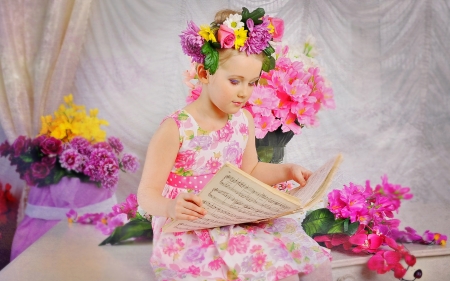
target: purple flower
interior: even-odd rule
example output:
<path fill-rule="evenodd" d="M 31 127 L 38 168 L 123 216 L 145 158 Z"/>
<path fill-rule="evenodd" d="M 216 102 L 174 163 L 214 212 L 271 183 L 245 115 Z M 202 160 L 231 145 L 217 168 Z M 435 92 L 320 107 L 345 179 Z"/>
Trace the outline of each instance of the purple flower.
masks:
<path fill-rule="evenodd" d="M 42 142 L 48 138 L 46 135 L 41 135 L 32 140 L 32 146 L 40 147 Z"/>
<path fill-rule="evenodd" d="M 118 182 L 118 176 L 112 176 L 114 177 L 109 177 L 102 180 L 101 183 L 102 187 L 106 189 L 112 189 L 116 187 Z"/>
<path fill-rule="evenodd" d="M 260 53 L 269 46 L 269 42 L 272 37 L 268 30 L 268 26 L 270 22 L 268 20 L 265 16 L 262 23 L 258 25 L 254 25 L 252 18 L 247 19 L 247 25 L 249 32 L 247 39 L 244 45 L 240 49 L 240 51 L 246 51 L 247 55 L 252 54 L 258 54 Z"/>
<path fill-rule="evenodd" d="M 134 218 L 136 216 L 137 208 L 138 208 L 137 195 L 135 194 L 130 194 L 126 199 L 126 201 L 122 203 L 117 204 L 112 207 L 113 211 L 114 214 L 118 214 L 122 213 L 127 214 L 128 219 Z"/>
<path fill-rule="evenodd" d="M 44 179 L 48 174 L 49 176 L 50 171 L 49 167 L 45 164 L 40 162 L 36 162 L 31 165 L 31 172 L 33 177 L 39 179 Z"/>
<path fill-rule="evenodd" d="M 184 53 L 192 58 L 192 62 L 203 63 L 205 58 L 201 51 L 201 49 L 204 43 L 204 39 L 197 33 L 201 30 L 197 27 L 193 21 L 188 22 L 188 27 L 184 30 L 180 36 L 181 40 L 181 45 Z"/>
<path fill-rule="evenodd" d="M 92 148 L 89 142 L 89 141 L 82 137 L 74 137 L 70 142 L 71 147 L 75 149 L 81 154 L 85 155 L 89 155 L 92 150 Z"/>
<path fill-rule="evenodd" d="M 26 150 L 28 141 L 27 142 L 27 138 L 24 136 L 19 136 L 14 142 L 12 145 L 12 146 L 14 153 L 14 157 L 18 157 Z"/>
<path fill-rule="evenodd" d="M 6 141 L 0 145 L 0 156 L 6 157 L 10 152 L 10 149 L 11 147 L 8 141 Z"/>
<path fill-rule="evenodd" d="M 122 152 L 124 148 L 122 143 L 119 138 L 113 137 L 109 137 L 108 140 L 109 145 L 111 146 L 114 151 L 118 154 Z"/>
<path fill-rule="evenodd" d="M 139 163 L 137 157 L 127 153 L 123 155 L 122 162 L 123 168 L 127 171 L 132 172 L 136 172 L 139 167 Z"/>
<path fill-rule="evenodd" d="M 189 147 L 192 148 L 196 148 L 198 147 L 204 150 L 208 149 L 212 142 L 212 137 L 210 136 L 195 136 L 191 141 L 189 144 Z"/>
<path fill-rule="evenodd" d="M 93 149 L 96 149 L 101 148 L 111 152 L 113 152 L 113 150 L 111 146 L 106 142 L 99 142 L 93 145 Z"/>
<path fill-rule="evenodd" d="M 188 249 L 183 256 L 182 260 L 185 262 L 192 263 L 200 263 L 204 260 L 205 256 L 205 253 L 206 249 L 204 248 L 190 248 L 192 249 Z"/>
<path fill-rule="evenodd" d="M 63 148 L 63 144 L 62 144 L 61 140 L 51 137 L 50 137 L 43 140 L 40 145 L 42 153 L 46 155 L 53 156 L 55 156 L 61 153 Z"/>
<path fill-rule="evenodd" d="M 240 156 L 242 152 L 242 150 L 239 146 L 239 144 L 237 141 L 233 141 L 227 145 L 223 150 L 224 160 L 234 164 L 238 164 Z"/>
<path fill-rule="evenodd" d="M 59 158 L 59 161 L 62 167 L 70 171 L 72 170 L 77 171 L 82 161 L 81 155 L 78 152 L 78 151 L 72 148 L 70 148 L 62 152 L 62 153 Z"/>

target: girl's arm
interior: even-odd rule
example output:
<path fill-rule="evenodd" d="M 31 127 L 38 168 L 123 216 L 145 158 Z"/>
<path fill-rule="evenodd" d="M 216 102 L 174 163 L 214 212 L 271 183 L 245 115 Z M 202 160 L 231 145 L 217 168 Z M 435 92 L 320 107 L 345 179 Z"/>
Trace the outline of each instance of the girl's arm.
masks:
<path fill-rule="evenodd" d="M 312 172 L 298 165 L 290 163 L 282 164 L 275 164 L 262 162 L 258 162 L 258 160 L 255 143 L 255 133 L 253 117 L 246 109 L 244 111 L 249 121 L 248 124 L 249 137 L 243 156 L 243 161 L 241 169 L 256 178 L 269 185 L 274 185 L 278 183 L 290 180 L 293 180 L 297 182 L 302 186 L 306 185 L 306 181 Z"/>
<path fill-rule="evenodd" d="M 179 133 L 177 125 L 173 119 L 168 118 L 160 126 L 153 136 L 148 147 L 141 180 L 138 188 L 137 197 L 139 206 L 151 215 L 181 219 L 186 219 L 191 220 L 203 217 L 206 211 L 201 207 L 202 203 L 199 197 L 192 193 L 180 193 L 175 200 L 163 197 L 162 194 L 166 181 L 173 166 L 179 149 Z"/>

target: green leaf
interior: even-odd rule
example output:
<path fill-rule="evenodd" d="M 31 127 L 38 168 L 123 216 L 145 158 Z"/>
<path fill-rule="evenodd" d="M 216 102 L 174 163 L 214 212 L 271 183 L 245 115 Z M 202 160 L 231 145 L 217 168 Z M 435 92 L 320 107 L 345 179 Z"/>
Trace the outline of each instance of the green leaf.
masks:
<path fill-rule="evenodd" d="M 243 6 L 242 17 L 242 22 L 244 22 L 246 24 L 247 19 L 251 18 L 256 26 L 257 25 L 258 25 L 262 23 L 262 22 L 261 18 L 264 16 L 265 12 L 263 8 L 258 8 L 254 10 L 254 11 L 250 13 L 248 9 L 244 7 Z"/>
<path fill-rule="evenodd" d="M 153 236 L 152 226 L 150 221 L 137 219 L 138 220 L 131 220 L 126 224 L 122 226 L 115 228 L 112 234 L 99 244 L 99 246 L 109 244 L 113 245 L 134 237 L 145 237 L 151 239 Z"/>
<path fill-rule="evenodd" d="M 262 68 L 263 71 L 268 73 L 270 70 L 275 68 L 275 59 L 271 56 L 265 56 L 264 59 L 263 63 Z"/>
<path fill-rule="evenodd" d="M 342 233 L 350 235 L 353 235 L 356 231 L 359 225 L 359 222 L 349 223 L 349 219 L 345 219 L 336 219 L 334 223 L 331 225 L 329 231 L 328 229 L 328 234 L 333 234 Z"/>
<path fill-rule="evenodd" d="M 302 223 L 303 228 L 308 235 L 312 237 L 317 234 L 323 234 L 327 233 L 329 229 L 334 225 L 335 219 L 334 214 L 326 208 L 322 208 L 311 212 L 310 214 L 306 216 Z"/>
<path fill-rule="evenodd" d="M 268 56 L 271 56 L 275 51 L 275 50 L 269 43 L 269 46 L 262 51 Z"/>
<path fill-rule="evenodd" d="M 30 163 L 34 162 L 33 158 L 32 156 L 28 154 L 23 154 L 25 155 L 20 155 L 19 157 L 22 161 L 26 163 Z"/>
<path fill-rule="evenodd" d="M 211 75 L 215 73 L 218 67 L 219 54 L 217 50 L 211 45 L 211 42 L 207 41 L 203 44 L 203 45 L 201 49 L 202 54 L 206 55 L 205 56 L 205 69 L 209 70 L 209 71 Z"/>

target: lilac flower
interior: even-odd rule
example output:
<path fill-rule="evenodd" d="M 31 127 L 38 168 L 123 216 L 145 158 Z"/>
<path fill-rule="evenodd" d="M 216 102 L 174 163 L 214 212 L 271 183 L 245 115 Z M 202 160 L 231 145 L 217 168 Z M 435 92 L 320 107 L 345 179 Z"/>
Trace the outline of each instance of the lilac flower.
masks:
<path fill-rule="evenodd" d="M 184 53 L 192 58 L 192 62 L 203 63 L 205 58 L 201 51 L 201 49 L 204 43 L 204 39 L 197 33 L 201 30 L 197 27 L 193 21 L 188 22 L 188 27 L 184 30 L 180 36 L 181 40 L 181 45 Z"/>
<path fill-rule="evenodd" d="M 116 187 L 118 183 L 118 175 L 110 177 L 101 180 L 101 184 L 103 188 L 108 189 L 112 189 Z"/>
<path fill-rule="evenodd" d="M 113 152 L 113 148 L 106 142 L 97 142 L 99 143 L 95 143 L 92 147 L 95 149 L 101 148 L 111 152 Z"/>
<path fill-rule="evenodd" d="M 85 155 L 89 155 L 92 150 L 92 146 L 90 145 L 89 141 L 82 137 L 74 137 L 70 142 L 71 147 L 77 150 L 80 154 Z"/>
<path fill-rule="evenodd" d="M 247 55 L 252 54 L 258 54 L 260 53 L 269 46 L 269 42 L 273 36 L 269 32 L 268 28 L 269 22 L 266 16 L 262 23 L 256 26 L 251 18 L 247 19 L 247 25 L 249 32 L 247 39 L 244 45 L 240 49 L 240 51 L 246 51 Z"/>
<path fill-rule="evenodd" d="M 60 161 L 61 166 L 69 171 L 74 170 L 74 171 L 78 170 L 79 167 L 81 163 L 82 159 L 78 151 L 72 148 L 70 148 L 64 151 L 63 151 L 59 158 L 59 163 Z"/>
<path fill-rule="evenodd" d="M 119 138 L 113 137 L 109 137 L 108 140 L 109 145 L 111 146 L 114 151 L 118 154 L 122 152 L 124 148 L 122 143 Z"/>
<path fill-rule="evenodd" d="M 136 172 L 139 167 L 139 163 L 137 157 L 134 156 L 130 154 L 125 153 L 123 157 L 121 162 L 125 170 L 131 172 Z"/>

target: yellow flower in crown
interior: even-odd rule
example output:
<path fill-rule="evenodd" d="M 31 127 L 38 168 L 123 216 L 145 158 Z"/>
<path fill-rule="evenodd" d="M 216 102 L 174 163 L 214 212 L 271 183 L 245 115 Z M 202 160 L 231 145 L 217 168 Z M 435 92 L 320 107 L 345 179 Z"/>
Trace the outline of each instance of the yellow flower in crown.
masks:
<path fill-rule="evenodd" d="M 200 28 L 199 35 L 203 37 L 206 41 L 217 42 L 217 41 L 215 37 L 214 33 L 210 26 L 206 25 L 201 25 Z"/>
<path fill-rule="evenodd" d="M 238 30 L 236 30 L 234 31 L 235 35 L 235 49 L 238 50 L 243 46 L 244 46 L 245 42 L 247 38 L 247 30 L 246 30 L 242 27 Z"/>

